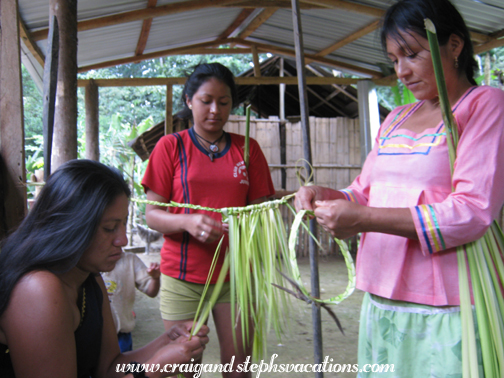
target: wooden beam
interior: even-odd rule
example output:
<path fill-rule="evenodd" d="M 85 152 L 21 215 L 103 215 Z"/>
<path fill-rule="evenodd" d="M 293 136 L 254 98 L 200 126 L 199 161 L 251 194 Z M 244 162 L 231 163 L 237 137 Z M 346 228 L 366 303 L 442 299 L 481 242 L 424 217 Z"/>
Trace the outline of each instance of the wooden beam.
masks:
<path fill-rule="evenodd" d="M 385 12 L 384 10 L 369 6 L 361 5 L 356 3 L 340 0 L 302 0 L 299 4 L 300 9 L 306 10 L 315 9 L 341 9 L 352 12 L 377 17 L 381 17 Z M 285 9 L 291 9 L 292 6 L 291 1 L 283 0 L 250 0 L 248 1 L 242 1 L 235 4 L 225 5 L 227 7 L 258 8 L 269 8 L 273 7 Z"/>
<path fill-rule="evenodd" d="M 248 37 L 273 15 L 278 9 L 279 8 L 274 7 L 272 8 L 267 8 L 262 11 L 243 31 L 241 31 L 237 38 L 244 39 Z"/>
<path fill-rule="evenodd" d="M 135 56 L 100 63 L 79 68 L 78 71 L 80 73 L 95 69 L 105 68 L 122 64 L 133 63 L 142 60 L 146 60 L 173 55 L 188 54 L 196 54 L 192 51 L 199 49 L 198 54 L 208 54 L 207 50 L 202 49 L 206 47 L 212 47 L 230 43 L 231 39 L 227 39 L 223 40 L 219 40 L 207 42 L 171 49 Z M 231 49 L 220 49 L 225 52 L 221 54 L 230 54 Z M 250 53 L 251 49 L 247 51 Z M 216 53 L 214 51 L 210 53 Z"/>
<path fill-rule="evenodd" d="M 384 15 L 385 11 L 381 9 L 363 5 L 357 3 L 349 2 L 341 0 L 306 0 L 302 3 L 308 3 L 312 5 L 317 5 L 332 9 L 340 9 L 352 12 L 380 18 Z"/>
<path fill-rule="evenodd" d="M 503 29 L 499 31 L 497 31 L 495 32 L 490 35 L 493 39 L 494 38 L 498 39 L 504 37 L 504 29 Z"/>
<path fill-rule="evenodd" d="M 359 67 L 346 63 L 340 62 L 330 59 L 322 57 L 315 56 L 314 54 L 305 54 L 305 58 L 307 63 L 315 62 L 334 67 L 341 69 L 344 69 L 371 76 L 374 78 L 378 78 L 383 77 L 381 72 L 371 70 Z M 273 53 L 279 55 L 284 55 L 294 57 L 296 52 L 292 50 L 272 45 L 264 44 L 242 40 L 235 39 L 235 43 L 238 45 L 250 46 L 255 45 L 260 51 Z"/>
<path fill-rule="evenodd" d="M 181 85 L 185 84 L 187 78 L 183 77 L 176 77 L 172 78 L 131 78 L 109 79 L 93 79 L 98 87 L 126 87 L 149 86 L 162 86 Z M 91 79 L 78 79 L 78 87 L 86 87 Z"/>
<path fill-rule="evenodd" d="M 323 98 L 327 101 L 329 101 L 335 97 L 340 93 L 342 93 L 337 89 L 336 89 L 328 95 Z M 312 106 L 311 107 L 312 110 L 316 109 L 324 104 L 323 100 L 316 105 Z"/>
<path fill-rule="evenodd" d="M 27 30 L 26 26 L 19 16 L 19 23 L 20 37 L 30 52 L 41 66 L 44 67 L 45 57 L 42 52 Z"/>
<path fill-rule="evenodd" d="M 257 77 L 261 77 L 261 69 L 258 54 L 257 48 L 256 46 L 252 46 L 252 50 L 254 69 L 254 76 Z"/>
<path fill-rule="evenodd" d="M 351 99 L 356 102 L 358 101 L 358 99 L 343 88 L 342 88 L 337 84 L 330 84 L 338 91 L 336 92 L 340 92 L 344 94 Z M 320 72 L 316 69 L 312 67 L 309 65 L 307 65 L 306 68 L 319 77 L 327 77 Z"/>
<path fill-rule="evenodd" d="M 4 236 L 8 232 L 16 228 L 25 216 L 27 208 L 27 197 L 25 184 L 26 180 L 24 140 L 24 124 L 23 111 L 20 38 L 17 1 L 5 1 L 0 1 L 0 91 L 0 165 L 0 171 L 4 174 L 0 178 L 0 184 L 3 194 L 0 199 L 2 211 L 0 215 L 0 235 Z"/>
<path fill-rule="evenodd" d="M 273 7 L 287 9 L 291 9 L 292 4 L 290 0 L 248 0 L 246 1 L 242 1 L 238 3 L 227 6 L 225 7 L 236 7 L 236 6 L 244 8 L 251 8 L 255 9 L 260 8 L 268 8 Z M 312 9 L 323 9 L 328 7 L 322 6 L 314 4 L 311 4 L 307 2 L 301 2 L 300 5 L 301 9 L 307 10 Z"/>
<path fill-rule="evenodd" d="M 142 28 L 137 45 L 135 52 L 135 56 L 139 56 L 142 55 L 145 49 L 148 39 L 149 36 L 152 23 L 152 18 L 148 18 L 143 20 Z M 157 0 L 148 0 L 147 8 L 155 8 L 157 4 Z"/>
<path fill-rule="evenodd" d="M 474 46 L 474 53 L 477 54 L 481 54 L 492 49 L 499 47 L 504 46 L 504 38 L 500 38 L 502 39 L 493 39 L 490 41 L 486 43 L 479 45 Z"/>
<path fill-rule="evenodd" d="M 160 6 L 153 8 L 148 8 L 119 13 L 108 16 L 79 21 L 76 28 L 78 32 L 126 23 L 164 16 L 178 13 L 213 7 L 228 5 L 239 2 L 238 0 L 191 0 L 189 1 L 181 1 Z M 47 39 L 48 29 L 42 29 L 37 31 L 32 32 L 32 36 L 35 41 Z"/>
<path fill-rule="evenodd" d="M 324 104 L 332 109 L 336 112 L 345 117 L 348 117 L 348 114 L 346 114 L 337 108 L 326 99 L 325 99 L 312 89 L 308 87 L 307 86 L 307 91 L 311 93 L 313 96 L 321 101 L 322 102 L 314 106 L 310 106 L 309 109 L 313 111 L 314 110 L 319 106 L 319 105 Z M 306 77 L 305 80 L 307 82 L 309 77 Z M 288 73 L 286 73 L 290 76 L 292 76 L 292 74 Z M 304 67 L 307 68 L 307 66 Z"/>
<path fill-rule="evenodd" d="M 229 37 L 246 19 L 253 11 L 252 7 L 251 8 L 243 9 L 239 15 L 238 16 L 218 38 L 219 39 L 224 39 Z"/>
<path fill-rule="evenodd" d="M 328 55 L 334 51 L 354 41 L 372 32 L 378 28 L 381 20 L 376 20 L 363 28 L 350 35 L 330 46 L 326 48 L 315 54 L 315 56 L 322 57 Z"/>
<path fill-rule="evenodd" d="M 132 78 L 110 79 L 93 79 L 98 87 L 125 87 L 169 85 L 184 85 L 187 77 L 173 77 L 171 78 Z M 237 85 L 280 85 L 278 84 L 294 85 L 298 85 L 297 77 L 264 77 L 266 76 L 256 77 L 253 76 L 249 77 L 236 77 L 235 81 Z M 307 85 L 349 85 L 356 84 L 362 79 L 334 77 L 311 77 L 306 77 Z M 91 79 L 78 79 L 78 87 L 86 87 L 89 83 Z M 385 78 L 372 80 L 374 83 L 383 83 Z M 393 79 L 386 79 L 390 81 Z"/>
<path fill-rule="evenodd" d="M 474 42 L 479 44 L 489 42 L 491 39 L 492 41 L 492 36 L 490 36 L 485 34 L 474 32 L 470 32 L 470 39 Z"/>

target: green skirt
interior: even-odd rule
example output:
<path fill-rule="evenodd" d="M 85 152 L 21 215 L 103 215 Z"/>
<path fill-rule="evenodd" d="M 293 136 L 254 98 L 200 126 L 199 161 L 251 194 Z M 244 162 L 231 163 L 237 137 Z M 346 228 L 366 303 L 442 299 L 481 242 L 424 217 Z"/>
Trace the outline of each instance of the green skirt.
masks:
<path fill-rule="evenodd" d="M 360 371 L 356 377 L 361 378 L 462 378 L 461 343 L 461 324 L 460 307 L 456 306 L 436 307 L 392 300 L 387 299 L 366 293 L 363 301 L 360 318 L 358 360 Z M 478 360 L 480 367 L 480 377 L 484 377 L 483 373 L 481 351 L 477 327 L 475 324 L 478 353 Z"/>

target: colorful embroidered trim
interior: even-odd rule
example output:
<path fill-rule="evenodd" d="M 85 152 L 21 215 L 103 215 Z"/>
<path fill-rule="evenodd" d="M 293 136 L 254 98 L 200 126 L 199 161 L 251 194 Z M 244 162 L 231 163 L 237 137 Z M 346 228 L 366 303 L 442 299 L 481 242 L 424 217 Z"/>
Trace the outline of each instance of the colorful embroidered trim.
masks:
<path fill-rule="evenodd" d="M 438 146 L 446 135 L 444 132 L 444 123 L 441 124 L 435 134 L 427 134 L 420 137 L 418 139 L 413 137 L 402 134 L 391 136 L 390 134 L 401 126 L 409 116 L 417 110 L 425 101 L 419 101 L 407 107 L 404 107 L 394 118 L 388 127 L 379 138 L 380 142 L 378 153 L 378 155 L 406 155 L 419 154 L 428 155 L 432 147 Z M 389 144 L 385 145 L 385 142 L 396 137 L 402 137 L 416 141 L 424 137 L 434 137 L 430 143 L 421 143 L 411 146 L 407 144 Z M 453 109 L 454 117 L 456 114 L 458 107 L 463 101 L 476 87 L 472 87 L 457 103 Z M 407 152 L 382 152 L 386 148 L 404 148 L 410 150 Z M 427 149 L 423 151 L 414 151 L 415 148 L 421 148 L 423 147 L 427 147 Z"/>
<path fill-rule="evenodd" d="M 341 190 L 340 190 L 346 197 L 347 200 L 351 202 L 358 203 L 358 202 L 354 194 L 353 194 L 352 190 L 348 189 L 343 189 Z"/>
<path fill-rule="evenodd" d="M 420 205 L 415 207 L 420 222 L 422 227 L 422 232 L 426 242 L 429 248 L 429 252 L 431 253 L 446 249 L 446 245 L 440 231 L 439 224 L 435 215 L 432 205 Z M 434 244 L 434 250 L 431 248 Z"/>

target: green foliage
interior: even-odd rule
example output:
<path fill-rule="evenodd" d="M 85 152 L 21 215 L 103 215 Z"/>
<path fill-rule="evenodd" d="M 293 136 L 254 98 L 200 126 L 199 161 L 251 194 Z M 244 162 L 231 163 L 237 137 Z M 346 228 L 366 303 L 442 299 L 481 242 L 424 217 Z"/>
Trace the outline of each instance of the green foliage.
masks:
<path fill-rule="evenodd" d="M 251 68 L 252 57 L 248 55 L 234 55 L 230 56 L 218 55 L 182 55 L 155 59 L 97 70 L 93 70 L 78 76 L 82 79 L 152 77 L 185 77 L 189 75 L 197 64 L 212 62 L 219 62 L 227 66 L 235 76 Z M 121 114 L 125 123 L 132 125 L 138 125 L 145 119 L 151 116 L 155 125 L 165 119 L 165 102 L 166 88 L 162 86 L 149 86 L 147 87 L 122 87 L 100 88 L 99 101 L 100 125 L 109 125 L 113 115 L 117 113 Z M 173 113 L 182 110 L 181 95 L 183 87 L 176 84 L 173 88 Z M 85 119 L 84 98 L 84 91 L 81 87 L 79 91 L 79 123 L 84 124 Z M 265 53 L 260 58 L 266 58 Z"/>
<path fill-rule="evenodd" d="M 28 71 L 23 65 L 22 68 L 23 99 L 24 115 L 25 142 L 26 146 L 30 146 L 37 147 L 37 141 L 34 137 L 42 135 L 43 123 L 42 119 L 43 113 L 43 99 Z"/>

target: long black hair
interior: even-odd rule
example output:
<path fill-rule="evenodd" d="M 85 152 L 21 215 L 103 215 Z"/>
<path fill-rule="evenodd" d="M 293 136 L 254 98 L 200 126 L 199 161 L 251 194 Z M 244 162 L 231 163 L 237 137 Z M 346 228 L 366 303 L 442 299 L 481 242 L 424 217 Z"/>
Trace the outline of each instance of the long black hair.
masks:
<path fill-rule="evenodd" d="M 464 42 L 463 48 L 458 58 L 458 69 L 460 74 L 464 73 L 471 84 L 476 85 L 474 78 L 475 73 L 478 69 L 478 65 L 474 57 L 473 47 L 467 27 L 461 15 L 452 3 L 448 0 L 401 0 L 388 9 L 382 21 L 381 40 L 383 48 L 386 49 L 386 44 L 387 38 L 392 38 L 403 41 L 399 33 L 411 31 L 416 33 L 427 39 L 427 37 L 424 25 L 424 19 L 428 18 L 435 24 L 439 45 L 444 46 L 448 42 L 450 35 L 454 34 L 459 36 Z"/>
<path fill-rule="evenodd" d="M 4 240 L 0 253 L 0 316 L 5 311 L 12 291 L 20 278 L 30 271 L 41 269 L 57 273 L 63 273 L 76 266 L 82 255 L 90 245 L 105 210 L 119 195 L 124 194 L 129 197 L 130 191 L 120 172 L 95 161 L 87 160 L 72 160 L 59 167 L 49 178 L 38 196 L 35 204 L 16 231 Z"/>
<path fill-rule="evenodd" d="M 238 99 L 237 90 L 232 72 L 226 67 L 219 63 L 204 63 L 196 66 L 187 79 L 181 96 L 181 103 L 184 109 L 177 114 L 182 118 L 192 118 L 192 111 L 187 107 L 186 98 L 192 99 L 194 95 L 198 90 L 200 86 L 210 79 L 213 78 L 220 80 L 230 88 L 232 103 L 232 107 L 236 107 Z"/>

